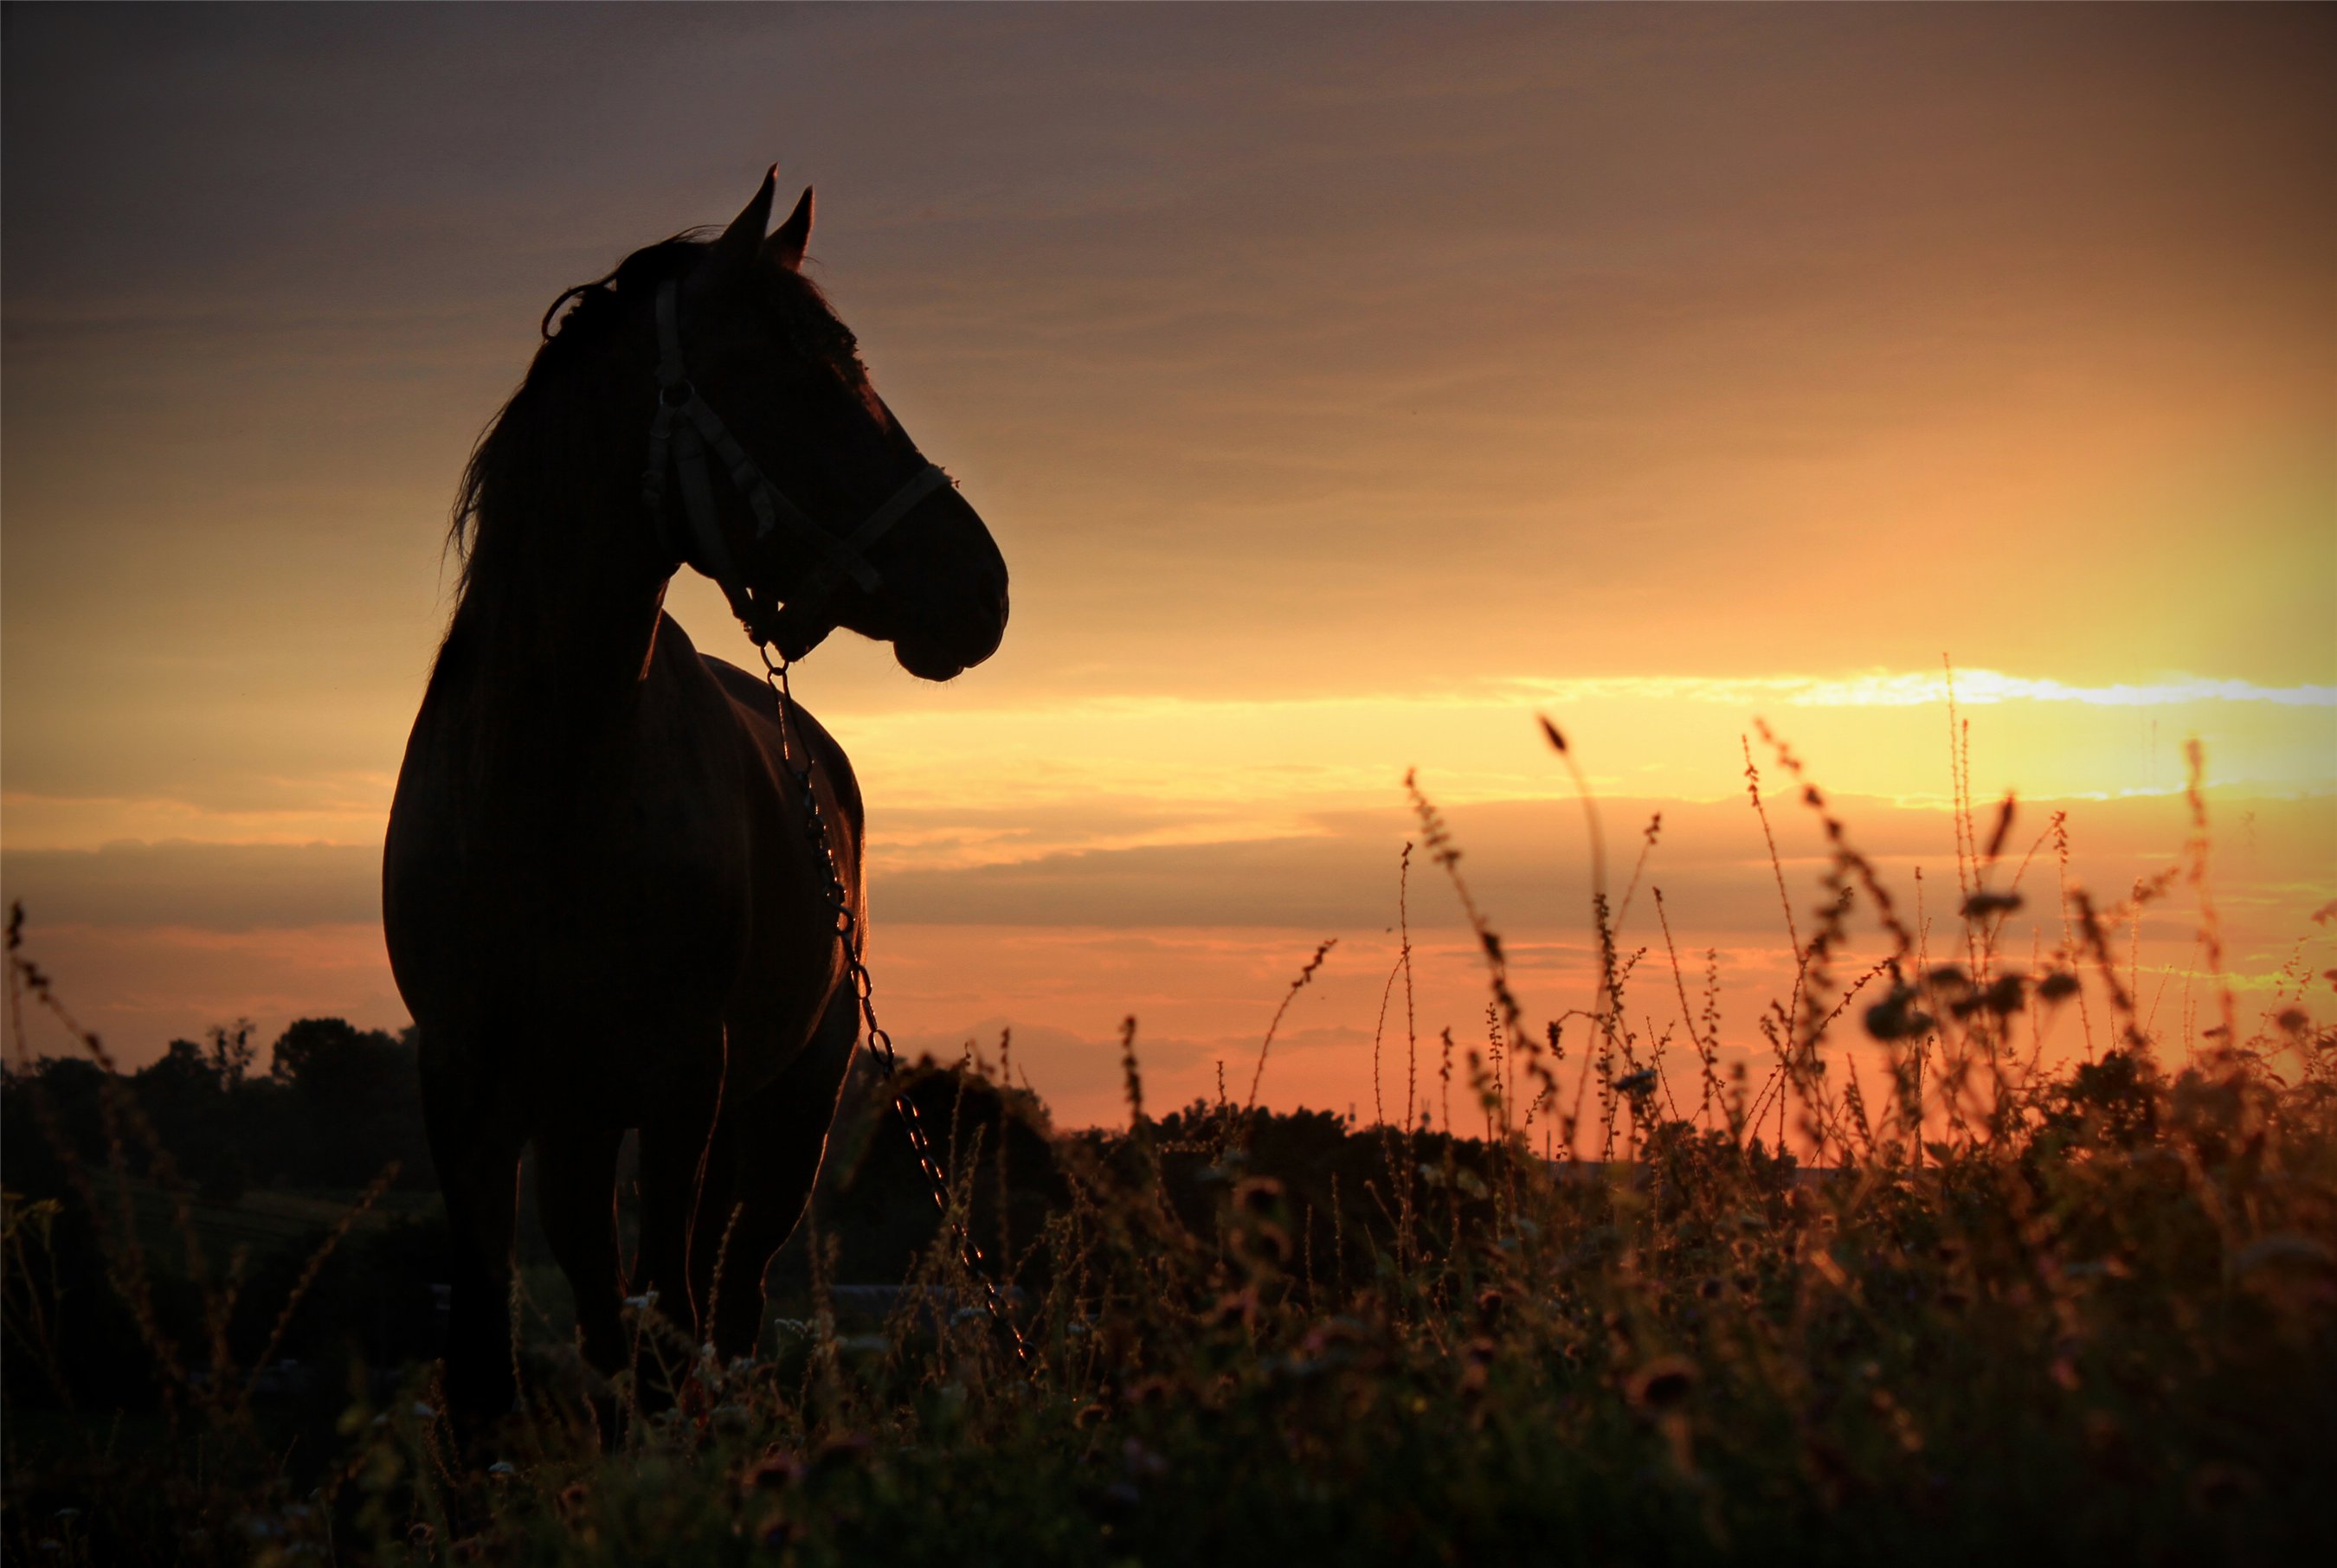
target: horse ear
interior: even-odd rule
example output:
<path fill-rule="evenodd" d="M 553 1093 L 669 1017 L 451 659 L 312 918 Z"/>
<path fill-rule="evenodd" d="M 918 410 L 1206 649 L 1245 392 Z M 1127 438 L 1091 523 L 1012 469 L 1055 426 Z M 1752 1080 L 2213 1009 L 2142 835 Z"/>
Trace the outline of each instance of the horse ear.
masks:
<path fill-rule="evenodd" d="M 806 253 L 814 219 L 814 191 L 807 187 L 791 214 L 764 242 L 765 253 L 787 270 L 797 270 Z"/>
<path fill-rule="evenodd" d="M 762 246 L 770 214 L 776 185 L 777 165 L 773 165 L 767 172 L 755 196 L 713 245 L 712 253 L 715 267 L 720 273 L 743 276 Z"/>

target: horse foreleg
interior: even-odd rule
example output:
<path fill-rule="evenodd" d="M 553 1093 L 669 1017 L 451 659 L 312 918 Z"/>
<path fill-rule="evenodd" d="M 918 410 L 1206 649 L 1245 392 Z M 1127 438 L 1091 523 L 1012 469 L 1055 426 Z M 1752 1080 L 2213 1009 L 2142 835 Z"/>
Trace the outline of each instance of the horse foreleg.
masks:
<path fill-rule="evenodd" d="M 821 1019 L 803 1054 L 779 1077 L 748 1101 L 730 1108 L 725 1121 L 737 1131 L 737 1218 L 730 1222 L 722 1287 L 710 1338 L 724 1359 L 753 1354 L 759 1338 L 764 1310 L 763 1280 L 768 1265 L 804 1213 L 820 1166 L 840 1091 L 856 1046 L 858 1018 L 852 997 L 840 991 Z"/>
<path fill-rule="evenodd" d="M 627 1349 L 618 1310 L 625 1283 L 618 1238 L 615 1177 L 623 1134 L 620 1129 L 587 1128 L 540 1133 L 535 1141 L 537 1207 L 552 1253 L 571 1283 L 585 1360 L 603 1376 L 614 1374 L 625 1365 Z"/>
<path fill-rule="evenodd" d="M 633 1276 L 637 1290 L 656 1293 L 659 1315 L 686 1336 L 692 1354 L 698 1340 L 699 1304 L 693 1295 L 692 1245 L 706 1203 L 721 1105 L 720 1045 L 718 1041 L 711 1071 L 692 1086 L 679 1086 L 656 1114 L 645 1114 L 640 1130 L 641 1241 Z"/>
<path fill-rule="evenodd" d="M 510 1410 L 516 1394 L 510 1314 L 519 1162 L 524 1134 L 494 1112 L 492 1101 L 449 1048 L 433 1049 L 425 1031 L 421 1064 L 424 1107 L 430 1146 L 442 1189 L 453 1246 L 451 1312 L 445 1356 L 446 1397 L 451 1411 L 466 1419 L 496 1417 Z"/>
<path fill-rule="evenodd" d="M 692 1300 L 696 1307 L 699 1340 L 708 1339 L 710 1320 L 728 1285 L 736 1280 L 735 1259 L 730 1251 L 732 1222 L 738 1199 L 735 1178 L 736 1142 L 728 1116 L 719 1123 L 709 1141 L 689 1247 L 689 1261 Z"/>

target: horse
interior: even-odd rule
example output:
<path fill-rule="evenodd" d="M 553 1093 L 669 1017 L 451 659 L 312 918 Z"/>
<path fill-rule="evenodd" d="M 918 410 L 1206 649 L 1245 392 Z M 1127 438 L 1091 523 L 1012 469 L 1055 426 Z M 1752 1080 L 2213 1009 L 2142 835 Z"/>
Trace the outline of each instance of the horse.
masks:
<path fill-rule="evenodd" d="M 478 440 L 462 477 L 449 541 L 461 564 L 458 593 L 409 738 L 386 833 L 382 912 L 392 973 L 419 1031 L 419 1069 L 428 1138 L 455 1248 L 443 1391 L 455 1413 L 492 1419 L 519 1393 L 510 1310 L 520 1162 L 532 1144 L 543 1228 L 575 1295 L 582 1353 L 603 1375 L 629 1362 L 621 1301 L 651 1294 L 662 1317 L 727 1358 L 751 1354 L 763 1320 L 762 1274 L 804 1211 L 859 1032 L 851 972 L 865 924 L 862 800 L 847 758 L 829 733 L 765 679 L 699 650 L 662 607 L 668 582 L 684 564 L 716 579 L 775 669 L 840 628 L 887 644 L 912 676 L 946 681 L 997 649 L 1008 618 L 1006 564 L 980 516 L 917 447 L 872 386 L 851 334 L 802 268 L 814 213 L 810 189 L 771 230 L 776 166 L 734 222 L 650 245 L 552 302 L 528 374 Z M 615 1189 L 621 1142 L 639 1132 L 640 1242 L 630 1277 L 620 1250 Z"/>

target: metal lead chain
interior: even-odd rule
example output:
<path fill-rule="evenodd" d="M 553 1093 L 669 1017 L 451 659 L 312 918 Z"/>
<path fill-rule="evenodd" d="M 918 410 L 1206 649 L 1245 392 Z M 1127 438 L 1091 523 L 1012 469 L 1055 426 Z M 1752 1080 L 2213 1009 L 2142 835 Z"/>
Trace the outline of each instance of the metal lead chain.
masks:
<path fill-rule="evenodd" d="M 758 641 L 768 685 L 774 695 L 781 724 L 783 765 L 797 786 L 803 804 L 806 837 L 826 877 L 826 892 L 847 969 L 847 976 L 868 1041 L 878 1056 L 913 1150 L 940 1214 L 946 1220 L 951 1214 L 946 1174 L 936 1157 L 915 1104 L 900 1086 L 897 1055 L 893 1039 L 876 1019 L 871 975 L 863 959 L 859 920 L 846 892 L 814 781 L 812 759 L 806 745 L 799 764 L 790 732 L 797 723 L 785 657 L 775 657 L 768 644 Z M 1006 1310 L 1000 1288 L 987 1271 L 986 1259 L 973 1232 L 969 1215 L 961 1215 L 955 1223 L 962 1262 L 983 1287 L 989 1316 L 1009 1334 L 1018 1362 L 1028 1369 L 1032 1364 L 1027 1342 Z"/>

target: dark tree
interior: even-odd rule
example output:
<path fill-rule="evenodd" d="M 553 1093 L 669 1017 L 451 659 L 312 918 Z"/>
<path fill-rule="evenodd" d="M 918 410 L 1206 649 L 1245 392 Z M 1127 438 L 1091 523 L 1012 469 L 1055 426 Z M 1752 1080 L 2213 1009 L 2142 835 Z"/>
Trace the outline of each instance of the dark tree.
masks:
<path fill-rule="evenodd" d="M 270 1081 L 287 1093 L 295 1159 L 290 1173 L 300 1185 L 357 1187 L 370 1181 L 393 1158 L 400 1162 L 399 1187 L 429 1187 L 434 1182 L 420 1109 L 416 1048 L 410 1029 L 403 1038 L 380 1030 L 360 1031 L 341 1018 L 298 1019 L 286 1029 L 273 1047 Z"/>

